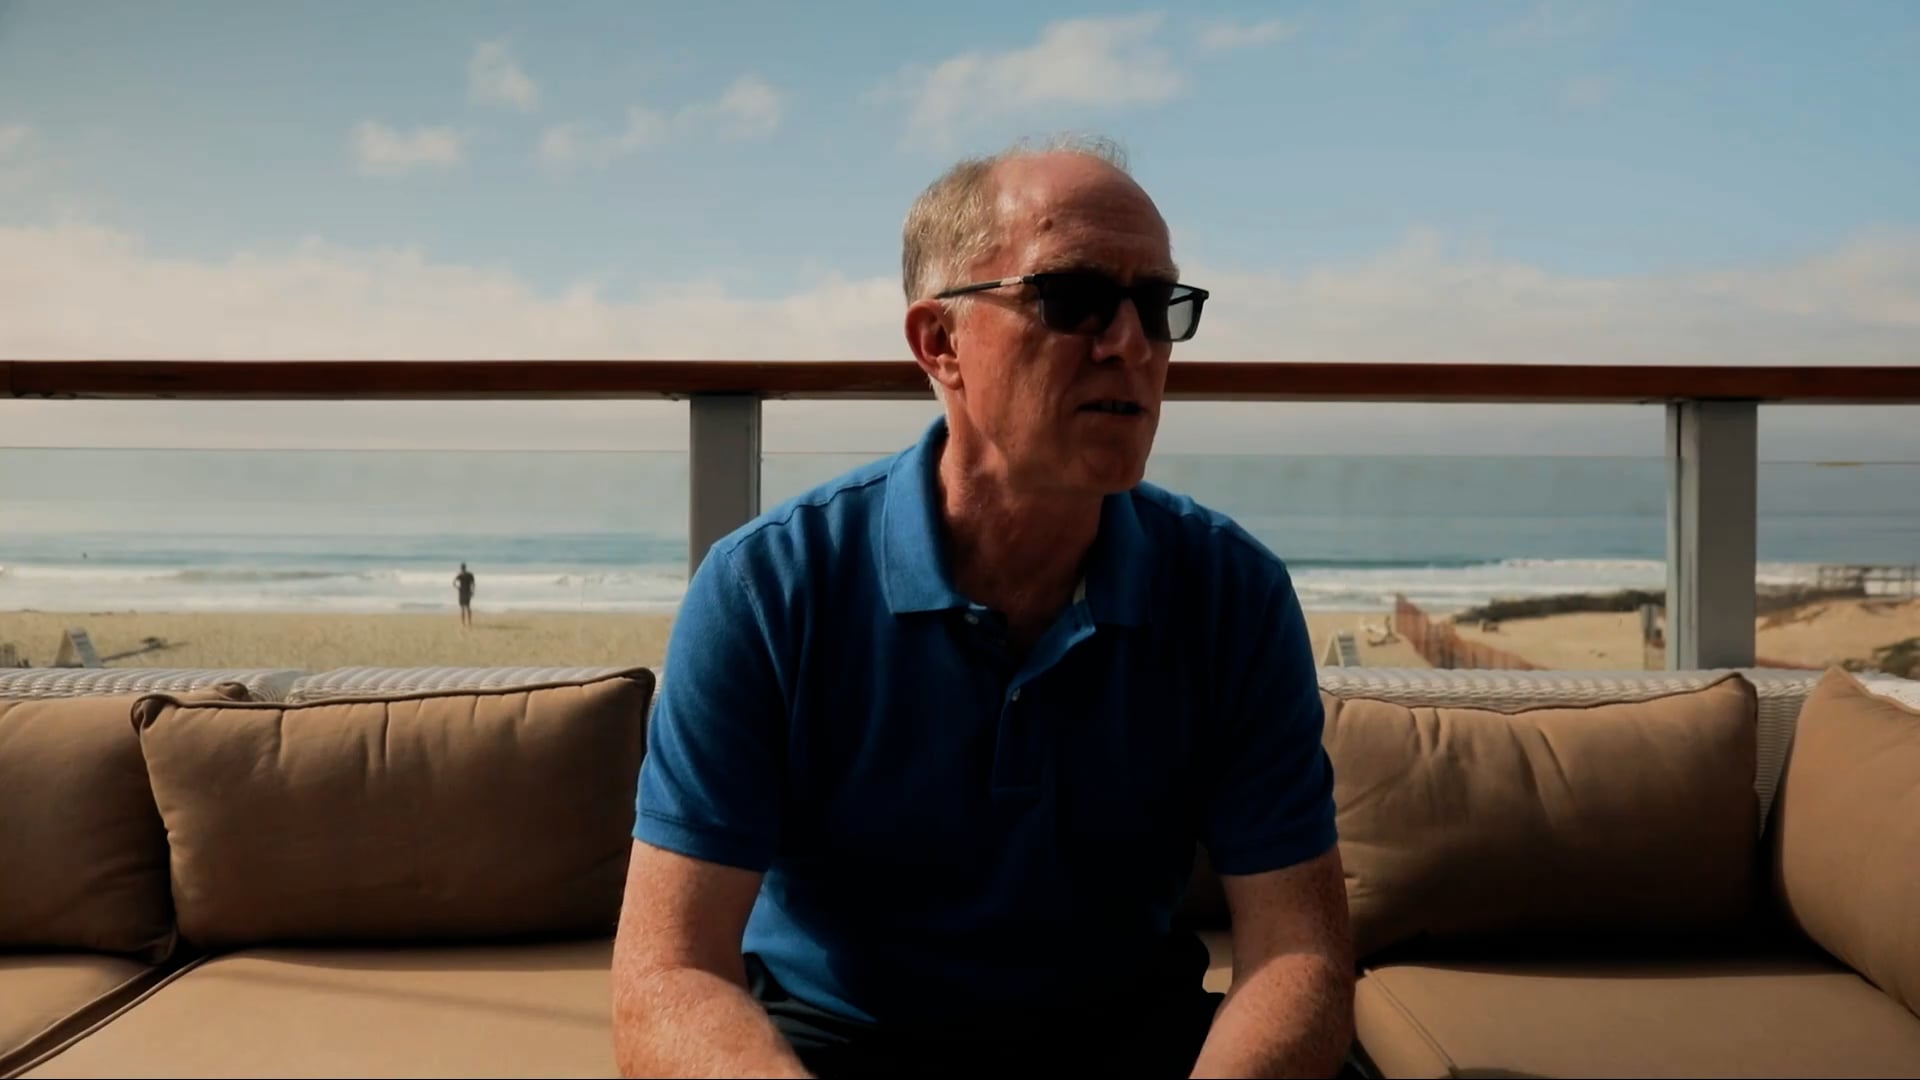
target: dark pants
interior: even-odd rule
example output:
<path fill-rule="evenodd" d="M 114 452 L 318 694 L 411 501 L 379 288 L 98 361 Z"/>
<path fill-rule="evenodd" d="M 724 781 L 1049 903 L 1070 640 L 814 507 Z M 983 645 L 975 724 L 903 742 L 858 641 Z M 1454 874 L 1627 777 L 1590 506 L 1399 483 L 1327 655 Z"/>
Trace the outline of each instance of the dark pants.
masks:
<path fill-rule="evenodd" d="M 825 1012 L 789 996 L 754 955 L 746 956 L 749 992 L 758 1000 L 811 1074 L 823 1078 L 1014 1074 L 1091 1069 L 1115 1075 L 1188 1077 L 1224 996 L 1201 989 L 1206 950 L 1195 941 L 1200 957 L 1189 979 L 1167 977 L 1178 972 L 1163 972 L 1155 984 L 1136 993 L 1038 1015 L 1020 1014 L 917 1030 L 886 1028 Z M 1192 967 L 1192 951 L 1182 948 L 1177 964 Z"/>

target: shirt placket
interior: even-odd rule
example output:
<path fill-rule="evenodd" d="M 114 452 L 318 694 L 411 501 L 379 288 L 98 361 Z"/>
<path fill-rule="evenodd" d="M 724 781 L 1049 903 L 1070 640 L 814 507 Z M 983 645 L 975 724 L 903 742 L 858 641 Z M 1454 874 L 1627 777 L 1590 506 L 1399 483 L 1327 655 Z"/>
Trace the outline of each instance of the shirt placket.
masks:
<path fill-rule="evenodd" d="M 1045 677 L 1074 647 L 1093 634 L 1093 625 L 1083 602 L 1069 608 L 1029 654 L 1025 664 L 1012 675 L 1000 697 L 991 788 L 995 800 L 1026 801 L 1039 799 L 1050 767 L 1054 740 L 1053 723 L 1047 709 Z"/>

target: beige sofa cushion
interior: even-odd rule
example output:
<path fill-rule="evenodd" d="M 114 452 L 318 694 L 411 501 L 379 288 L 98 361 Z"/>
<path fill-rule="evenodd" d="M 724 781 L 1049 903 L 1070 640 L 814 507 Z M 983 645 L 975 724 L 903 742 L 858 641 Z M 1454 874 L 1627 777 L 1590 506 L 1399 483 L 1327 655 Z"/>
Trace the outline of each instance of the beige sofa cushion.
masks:
<path fill-rule="evenodd" d="M 1416 939 L 1572 930 L 1623 933 L 1685 931 L 1740 920 L 1751 912 L 1756 889 L 1755 692 L 1746 679 L 1731 674 L 1707 687 L 1642 701 L 1506 713 L 1474 708 L 1403 706 L 1379 700 L 1322 695 L 1327 714 L 1323 739 L 1335 765 L 1337 817 L 1357 951 L 1363 958 Z"/>
<path fill-rule="evenodd" d="M 204 961 L 176 977 L 116 1018 L 23 1074 L 32 1077 L 152 1076 L 157 1069 L 170 1076 L 364 1076 L 509 1077 L 616 1076 L 611 1029 L 610 938 L 563 943 L 418 949 L 249 950 Z"/>
<path fill-rule="evenodd" d="M 1355 1020 L 1358 1043 L 1383 1077 L 1518 1076 L 1912 1077 L 1920 1070 L 1920 1021 L 1857 976 L 1825 958 L 1809 955 L 1795 958 L 1612 960 L 1513 963 L 1395 964 L 1367 972 L 1355 988 Z"/>
<path fill-rule="evenodd" d="M 0 947 L 90 950 L 160 962 L 174 945 L 166 841 L 130 715 L 134 695 L 0 700 L 0 842 Z"/>
<path fill-rule="evenodd" d="M 1226 993 L 1231 989 L 1233 982 L 1233 946 L 1231 930 L 1201 930 L 1196 933 L 1208 951 L 1209 961 L 1202 980 L 1203 988 L 1210 992 Z"/>
<path fill-rule="evenodd" d="M 616 922 L 631 839 L 635 786 L 653 680 L 642 670 L 586 682 L 523 688 L 282 704 L 191 705 L 162 697 L 144 699 L 136 709 L 154 792 L 171 847 L 173 892 L 180 933 L 198 945 L 226 948 L 268 943 L 492 939 L 505 935 L 610 934 Z"/>
<path fill-rule="evenodd" d="M 104 1016 L 156 980 L 159 970 L 123 957 L 78 953 L 26 953 L 0 956 L 0 1076 L 7 1076 L 36 1056 Z"/>
<path fill-rule="evenodd" d="M 1817 685 L 1804 706 L 1783 779 L 1774 830 L 1776 891 L 1789 915 L 1808 936 L 1920 1015 L 1920 712 L 1873 693 L 1848 672 L 1834 668 Z"/>

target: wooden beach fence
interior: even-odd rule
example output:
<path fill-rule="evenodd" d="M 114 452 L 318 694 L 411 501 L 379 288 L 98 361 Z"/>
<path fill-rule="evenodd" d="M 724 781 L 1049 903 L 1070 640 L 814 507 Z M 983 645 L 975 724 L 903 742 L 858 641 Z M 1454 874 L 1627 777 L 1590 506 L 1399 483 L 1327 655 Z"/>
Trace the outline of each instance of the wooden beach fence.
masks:
<path fill-rule="evenodd" d="M 1822 565 L 1817 572 L 1816 588 L 1822 591 L 1833 592 L 1850 591 L 1862 596 L 1911 598 L 1920 594 L 1920 565 L 1848 565 Z"/>
<path fill-rule="evenodd" d="M 1461 637 L 1451 623 L 1431 618 L 1417 604 L 1396 593 L 1393 630 L 1434 668 L 1459 669 L 1477 669 L 1536 670 L 1538 666 L 1511 652 Z"/>

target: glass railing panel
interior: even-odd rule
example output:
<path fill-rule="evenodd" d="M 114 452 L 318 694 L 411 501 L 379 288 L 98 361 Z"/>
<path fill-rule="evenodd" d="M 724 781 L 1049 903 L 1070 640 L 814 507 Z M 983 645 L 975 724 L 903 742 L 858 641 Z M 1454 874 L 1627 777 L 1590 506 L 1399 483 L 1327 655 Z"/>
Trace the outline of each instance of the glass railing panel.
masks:
<path fill-rule="evenodd" d="M 328 668 L 342 666 L 660 666 L 671 621 L 685 587 L 687 559 L 687 456 L 684 450 L 554 449 L 536 435 L 541 423 L 565 420 L 565 409 L 544 405 L 526 410 L 492 408 L 481 426 L 421 432 L 411 447 L 349 448 L 344 434 L 309 448 L 0 446 L 0 651 L 14 663 L 53 665 L 71 632 L 84 635 L 101 663 L 112 666 Z M 460 617 L 458 576 L 464 562 L 473 576 L 469 623 Z M 367 430 L 369 443 L 391 437 Z"/>
<path fill-rule="evenodd" d="M 1920 406 L 1818 407 L 1774 406 L 1761 408 L 1758 479 L 1756 656 L 1762 664 L 1807 668 L 1844 667 L 1920 678 Z"/>

